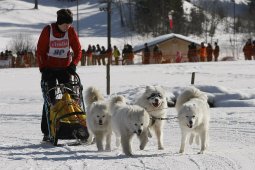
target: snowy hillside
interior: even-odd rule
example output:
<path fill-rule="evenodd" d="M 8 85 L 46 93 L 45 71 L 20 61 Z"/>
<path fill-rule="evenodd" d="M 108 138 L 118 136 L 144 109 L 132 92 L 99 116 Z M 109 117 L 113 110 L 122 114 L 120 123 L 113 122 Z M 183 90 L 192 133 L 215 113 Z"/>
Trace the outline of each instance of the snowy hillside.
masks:
<path fill-rule="evenodd" d="M 54 0 L 47 0 L 39 1 L 39 10 L 32 9 L 34 8 L 34 0 L 28 0 L 24 1 L 16 0 L 8 1 L 10 0 L 2 0 L 0 7 L 0 26 L 0 35 L 1 39 L 0 46 L 0 52 L 7 48 L 10 41 L 15 35 L 20 34 L 26 34 L 31 35 L 34 39 L 35 44 L 36 44 L 41 31 L 44 26 L 52 22 L 56 22 L 56 12 L 61 8 L 69 8 L 73 11 L 74 15 L 74 21 L 73 26 L 77 29 L 77 2 L 75 1 L 71 2 Z M 99 7 L 103 6 L 103 4 L 98 4 L 98 0 L 79 0 L 79 13 L 78 17 L 79 21 L 79 32 L 80 40 L 82 44 L 83 48 L 87 48 L 88 44 L 96 44 L 107 45 L 107 16 L 106 12 L 100 11 Z M 123 48 L 123 44 L 128 43 L 134 43 L 134 40 L 137 41 L 137 37 L 132 37 L 130 32 L 125 29 L 121 29 L 121 26 L 119 17 L 118 12 L 113 4 L 112 21 L 112 43 L 120 47 L 118 48 Z M 118 38 L 123 37 L 120 39 Z"/>
<path fill-rule="evenodd" d="M 62 8 L 70 8 L 74 14 L 74 21 L 73 26 L 77 29 L 77 2 L 75 1 L 71 2 L 54 0 L 47 0 L 39 1 L 39 10 L 34 10 L 34 0 L 2 0 L 0 7 L 0 36 L 1 40 L 0 45 L 0 52 L 10 48 L 10 42 L 16 35 L 21 34 L 29 35 L 36 46 L 39 35 L 43 27 L 48 24 L 56 21 L 56 11 Z M 106 12 L 100 11 L 99 8 L 105 5 L 103 4 L 99 4 L 97 0 L 79 0 L 78 30 L 82 47 L 86 49 L 89 44 L 98 44 L 107 46 L 107 16 Z M 129 31 L 129 29 L 121 27 L 119 12 L 114 4 L 112 6 L 112 29 L 111 33 L 112 35 L 111 42 L 121 50 L 126 43 L 132 44 L 133 46 L 143 44 L 151 37 L 141 37 Z M 233 47 L 229 41 L 234 39 L 233 34 L 224 34 L 224 30 L 219 25 L 218 31 L 212 39 L 208 36 L 208 42 L 212 42 L 217 41 L 221 48 L 221 52 L 222 56 L 233 56 Z M 247 38 L 242 35 L 236 35 L 236 48 L 235 50 L 239 59 L 243 59 L 242 47 Z M 205 41 L 205 34 L 201 37 L 190 37 L 199 42 Z M 184 4 L 184 8 L 186 12 L 193 6 L 185 1 Z M 241 1 L 235 1 L 238 3 Z"/>

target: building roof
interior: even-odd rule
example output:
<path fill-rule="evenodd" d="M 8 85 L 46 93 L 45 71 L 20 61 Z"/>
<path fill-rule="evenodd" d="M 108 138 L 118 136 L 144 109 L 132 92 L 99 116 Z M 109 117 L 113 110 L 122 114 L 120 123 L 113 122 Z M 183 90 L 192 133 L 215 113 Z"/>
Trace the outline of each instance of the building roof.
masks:
<path fill-rule="evenodd" d="M 197 41 L 189 37 L 187 37 L 183 35 L 171 33 L 172 34 L 167 34 L 159 36 L 145 42 L 143 42 L 148 44 L 148 47 L 151 47 L 157 44 L 159 44 L 163 42 L 174 38 L 178 38 L 191 43 L 193 42 L 198 45 L 200 45 L 200 42 Z M 137 44 L 139 45 L 135 45 L 133 49 L 134 53 L 136 53 L 142 51 L 144 48 L 144 44 Z"/>

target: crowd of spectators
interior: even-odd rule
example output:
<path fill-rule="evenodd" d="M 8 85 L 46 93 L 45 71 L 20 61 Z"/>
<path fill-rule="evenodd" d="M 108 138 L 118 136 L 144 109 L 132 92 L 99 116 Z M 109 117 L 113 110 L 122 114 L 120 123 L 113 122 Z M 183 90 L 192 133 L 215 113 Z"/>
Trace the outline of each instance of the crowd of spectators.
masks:
<path fill-rule="evenodd" d="M 125 44 L 122 50 L 119 50 L 117 46 L 115 45 L 106 49 L 106 47 L 102 45 L 97 44 L 95 45 L 88 45 L 87 49 L 82 49 L 82 53 L 81 66 L 100 65 L 112 64 L 115 65 L 127 65 L 134 64 L 134 54 L 132 45 L 128 44 Z M 220 48 L 217 42 L 215 42 L 213 47 L 209 42 L 206 46 L 203 41 L 199 47 L 194 43 L 189 44 L 188 49 L 187 57 L 189 62 L 206 62 L 217 61 L 220 53 Z M 12 51 L 7 50 L 0 52 L 0 60 L 2 61 L 7 60 L 11 61 L 9 67 L 15 68 L 26 67 L 36 67 L 37 63 L 36 58 L 33 52 L 24 50 L 22 51 L 18 51 L 15 56 Z M 163 55 L 161 50 L 157 44 L 153 47 L 151 52 L 147 44 L 145 42 L 142 57 L 142 64 L 158 64 L 163 63 Z M 255 60 L 255 40 L 248 39 L 243 48 L 243 51 L 245 60 Z M 177 51 L 175 58 L 175 63 L 182 62 L 182 56 L 181 52 Z"/>
<path fill-rule="evenodd" d="M 7 50 L 0 52 L 0 61 L 8 61 L 8 67 L 14 68 L 31 67 L 36 67 L 37 65 L 36 59 L 34 54 L 32 53 L 34 52 L 29 52 L 25 50 L 21 51 L 18 51 L 15 56 L 12 51 Z"/>
<path fill-rule="evenodd" d="M 101 46 L 98 44 L 95 45 L 88 45 L 87 49 L 82 49 L 82 54 L 81 65 L 83 66 L 88 65 L 103 65 L 110 64 L 121 65 L 125 65 L 134 64 L 134 55 L 133 50 L 131 45 L 127 44 L 124 45 L 122 52 L 121 53 L 115 44 L 112 49 L 111 45 L 110 47 L 106 49 L 105 46 Z"/>

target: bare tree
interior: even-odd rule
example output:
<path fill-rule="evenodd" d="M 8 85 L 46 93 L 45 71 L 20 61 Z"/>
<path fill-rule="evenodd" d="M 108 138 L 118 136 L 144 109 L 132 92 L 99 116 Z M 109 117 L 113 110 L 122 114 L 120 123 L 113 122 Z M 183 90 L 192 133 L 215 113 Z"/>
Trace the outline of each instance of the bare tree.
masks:
<path fill-rule="evenodd" d="M 10 42 L 9 48 L 13 51 L 16 52 L 25 50 L 28 51 L 32 51 L 35 47 L 35 42 L 34 38 L 30 35 L 28 34 L 24 34 L 20 33 L 18 34 L 13 36 Z"/>

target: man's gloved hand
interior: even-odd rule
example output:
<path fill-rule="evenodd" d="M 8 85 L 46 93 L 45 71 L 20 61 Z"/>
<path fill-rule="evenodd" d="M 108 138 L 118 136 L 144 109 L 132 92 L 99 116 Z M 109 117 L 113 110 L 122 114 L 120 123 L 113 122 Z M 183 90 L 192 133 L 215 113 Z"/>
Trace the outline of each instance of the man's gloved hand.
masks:
<path fill-rule="evenodd" d="M 73 75 L 74 74 L 76 73 L 76 65 L 74 63 L 70 63 L 70 64 L 67 69 L 68 72 Z"/>
<path fill-rule="evenodd" d="M 47 72 L 47 68 L 41 68 L 39 69 L 42 74 L 46 72 Z"/>
<path fill-rule="evenodd" d="M 46 68 L 40 68 L 40 71 L 42 75 L 42 79 L 45 80 L 46 80 L 46 78 L 48 74 L 48 69 Z"/>

